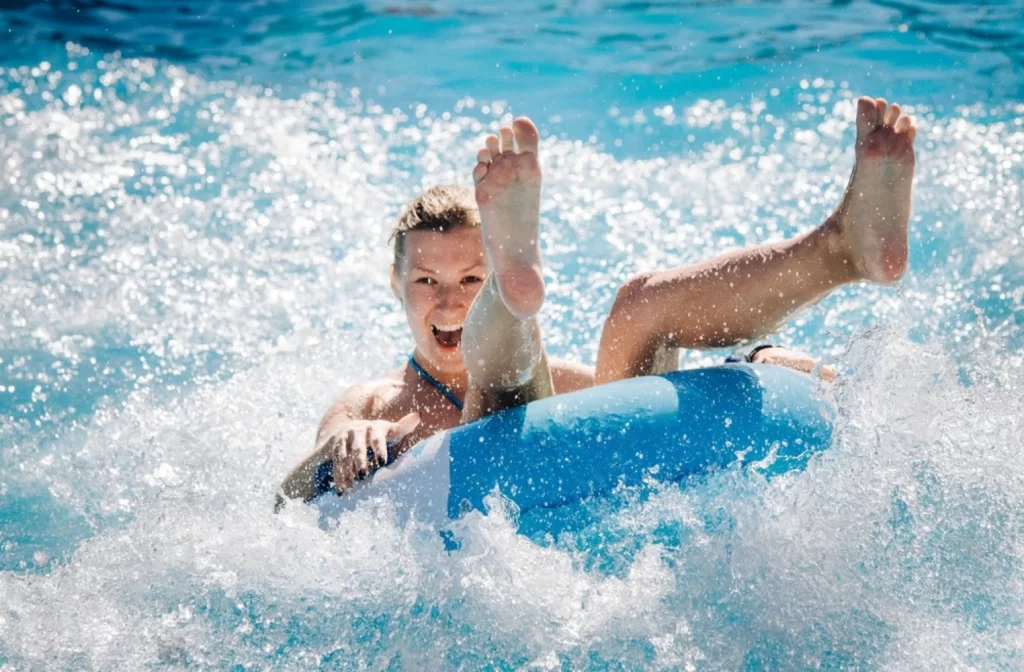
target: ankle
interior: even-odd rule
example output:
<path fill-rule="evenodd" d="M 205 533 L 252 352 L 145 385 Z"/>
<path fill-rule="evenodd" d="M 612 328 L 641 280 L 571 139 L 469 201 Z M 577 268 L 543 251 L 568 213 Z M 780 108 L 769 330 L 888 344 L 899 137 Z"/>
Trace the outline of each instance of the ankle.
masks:
<path fill-rule="evenodd" d="M 844 224 L 838 211 L 829 217 L 811 234 L 819 251 L 819 258 L 823 260 L 829 276 L 833 283 L 838 286 L 863 280 L 863 274 L 859 268 L 855 255 L 844 232 Z"/>

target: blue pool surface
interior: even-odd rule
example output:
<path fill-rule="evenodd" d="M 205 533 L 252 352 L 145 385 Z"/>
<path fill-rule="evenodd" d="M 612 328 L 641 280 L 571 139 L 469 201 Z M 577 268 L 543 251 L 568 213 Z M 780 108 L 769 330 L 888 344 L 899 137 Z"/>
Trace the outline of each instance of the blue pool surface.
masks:
<path fill-rule="evenodd" d="M 164 2 L 5 2 L 0 19 L 0 669 L 1020 669 L 1024 655 L 1024 468 L 1020 460 L 1024 411 L 1024 23 L 1023 2 L 519 2 Z M 620 283 L 637 271 L 687 263 L 815 226 L 836 207 L 852 166 L 854 100 L 863 93 L 900 101 L 919 123 L 910 270 L 897 288 L 847 287 L 796 317 L 776 338 L 838 366 L 836 438 L 804 471 L 768 481 L 737 468 L 684 486 L 620 487 L 609 499 L 590 501 L 592 525 L 541 541 L 517 533 L 519 515 L 500 492 L 452 525 L 463 546 L 451 553 L 431 527 L 372 497 L 321 531 L 314 511 L 298 506 L 270 513 L 280 476 L 311 447 L 318 417 L 349 383 L 378 375 L 407 357 L 411 342 L 389 288 L 387 232 L 403 204 L 432 183 L 467 182 L 480 138 L 514 115 L 533 116 L 543 136 L 542 240 L 549 298 L 541 317 L 549 353 L 593 363 L 601 324 Z M 687 366 L 721 361 L 715 353 L 685 353 Z"/>

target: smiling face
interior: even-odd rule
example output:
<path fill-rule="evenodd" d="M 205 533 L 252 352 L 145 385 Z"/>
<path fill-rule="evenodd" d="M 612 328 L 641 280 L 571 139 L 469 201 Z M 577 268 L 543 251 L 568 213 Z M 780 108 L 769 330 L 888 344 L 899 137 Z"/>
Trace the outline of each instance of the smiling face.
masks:
<path fill-rule="evenodd" d="M 447 231 L 413 230 L 405 233 L 404 251 L 396 266 L 391 266 L 391 282 L 393 293 L 402 301 L 416 347 L 417 360 L 429 369 L 448 376 L 460 376 L 466 372 L 461 349 L 462 329 L 471 304 L 480 290 L 487 273 L 481 229 L 477 227 L 462 227 Z"/>

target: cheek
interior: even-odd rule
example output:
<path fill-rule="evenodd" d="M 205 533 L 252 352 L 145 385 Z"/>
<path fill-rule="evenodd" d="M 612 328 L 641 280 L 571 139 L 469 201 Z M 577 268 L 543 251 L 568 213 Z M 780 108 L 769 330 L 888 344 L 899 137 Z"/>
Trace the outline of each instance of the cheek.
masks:
<path fill-rule="evenodd" d="M 425 319 L 427 314 L 435 302 L 431 292 L 414 291 L 407 291 L 405 295 L 404 308 L 410 325 L 420 325 Z"/>

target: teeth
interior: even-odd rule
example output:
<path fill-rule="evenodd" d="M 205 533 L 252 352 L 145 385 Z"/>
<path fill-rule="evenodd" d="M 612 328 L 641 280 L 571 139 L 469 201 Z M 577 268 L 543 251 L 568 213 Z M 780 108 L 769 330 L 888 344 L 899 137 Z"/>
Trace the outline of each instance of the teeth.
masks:
<path fill-rule="evenodd" d="M 432 325 L 432 327 L 438 331 L 447 332 L 451 332 L 461 330 L 463 327 L 463 325 L 459 324 L 457 325 Z"/>

